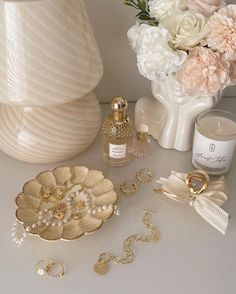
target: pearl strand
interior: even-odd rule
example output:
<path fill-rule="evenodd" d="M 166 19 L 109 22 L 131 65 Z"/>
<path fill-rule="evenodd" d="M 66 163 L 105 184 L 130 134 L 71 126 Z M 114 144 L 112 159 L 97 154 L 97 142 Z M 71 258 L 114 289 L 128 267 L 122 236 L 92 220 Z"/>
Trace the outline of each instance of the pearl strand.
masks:
<path fill-rule="evenodd" d="M 104 205 L 97 207 L 93 209 L 92 208 L 90 212 L 89 210 L 89 213 L 93 214 L 93 215 L 104 211 L 108 209 L 113 209 L 114 206 L 111 204 L 107 204 L 109 205 Z"/>
<path fill-rule="evenodd" d="M 20 247 L 21 247 L 27 236 L 26 232 L 24 231 L 22 232 L 20 237 L 17 236 L 21 233 L 19 233 L 20 225 L 22 226 L 22 230 L 23 228 L 23 227 L 20 223 L 16 221 L 13 225 L 11 231 L 12 231 L 11 235 L 14 242 Z"/>

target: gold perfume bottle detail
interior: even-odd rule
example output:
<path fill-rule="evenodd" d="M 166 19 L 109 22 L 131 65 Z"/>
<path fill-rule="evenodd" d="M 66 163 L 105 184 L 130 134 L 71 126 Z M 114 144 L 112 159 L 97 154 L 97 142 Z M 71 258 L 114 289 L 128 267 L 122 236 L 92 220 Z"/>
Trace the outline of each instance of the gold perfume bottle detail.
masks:
<path fill-rule="evenodd" d="M 148 126 L 144 124 L 140 124 L 137 131 L 136 136 L 134 139 L 133 150 L 133 154 L 137 157 L 146 157 L 150 154 L 150 150 L 151 144 L 148 133 Z"/>
<path fill-rule="evenodd" d="M 132 152 L 133 130 L 133 124 L 129 118 L 126 114 L 126 110 L 128 106 L 127 100 L 122 97 L 116 97 L 112 99 L 111 104 L 112 113 L 106 118 L 103 124 L 103 157 L 105 162 L 111 166 L 120 166 L 127 165 L 132 159 Z"/>

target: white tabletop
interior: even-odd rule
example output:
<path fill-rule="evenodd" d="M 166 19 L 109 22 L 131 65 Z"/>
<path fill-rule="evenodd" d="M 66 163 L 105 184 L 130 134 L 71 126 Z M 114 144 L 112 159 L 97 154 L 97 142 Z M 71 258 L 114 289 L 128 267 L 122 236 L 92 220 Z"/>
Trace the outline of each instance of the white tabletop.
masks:
<path fill-rule="evenodd" d="M 230 198 L 223 208 L 232 215 L 227 233 L 224 237 L 197 215 L 192 208 L 158 198 L 152 190 L 156 183 L 142 185 L 137 194 L 131 198 L 120 197 L 119 204 L 121 215 L 115 216 L 105 224 L 100 230 L 93 234 L 71 242 L 59 241 L 51 243 L 43 241 L 37 237 L 30 237 L 20 249 L 11 241 L 11 230 L 15 211 L 14 198 L 21 190 L 23 184 L 29 179 L 33 178 L 42 170 L 55 168 L 57 164 L 41 165 L 28 164 L 15 160 L 0 152 L 0 181 L 1 187 L 0 210 L 0 293 L 36 294 L 53 293 L 60 294 L 68 293 L 89 294 L 93 293 L 132 294 L 146 293 L 175 294 L 235 294 L 236 288 L 236 199 L 235 195 L 236 187 L 236 156 L 230 173 L 226 177 L 231 193 Z M 62 163 L 57 165 L 86 165 L 90 168 L 102 170 L 108 178 L 113 179 L 117 185 L 124 179 L 131 179 L 137 170 L 144 167 L 151 168 L 156 178 L 168 176 L 171 170 L 186 172 L 192 170 L 191 161 L 191 152 L 181 153 L 160 148 L 156 141 L 152 141 L 152 154 L 146 159 L 135 159 L 129 166 L 120 168 L 109 168 L 102 162 L 101 135 L 97 140 L 84 152 L 77 157 Z M 136 233 L 147 233 L 141 221 L 141 210 L 144 208 L 158 211 L 153 217 L 153 222 L 157 224 L 161 232 L 161 238 L 159 242 L 150 244 L 135 244 L 135 259 L 133 263 L 128 265 L 119 265 L 111 264 L 109 273 L 104 276 L 97 276 L 93 271 L 93 266 L 101 252 L 110 251 L 118 255 L 122 254 L 123 241 L 130 235 Z M 66 266 L 66 275 L 61 279 L 50 279 L 45 276 L 41 277 L 35 273 L 34 266 L 37 261 L 46 257 L 54 258 L 59 261 L 63 261 Z M 226 99 L 217 107 L 236 112 L 236 101 L 232 99 Z M 102 108 L 107 111 L 107 105 Z M 130 111 L 134 109 L 132 104 Z"/>

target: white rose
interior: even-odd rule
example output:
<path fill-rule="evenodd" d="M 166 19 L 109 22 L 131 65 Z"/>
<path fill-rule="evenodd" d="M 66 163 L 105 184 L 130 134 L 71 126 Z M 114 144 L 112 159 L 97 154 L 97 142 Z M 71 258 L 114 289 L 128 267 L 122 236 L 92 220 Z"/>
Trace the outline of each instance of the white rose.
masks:
<path fill-rule="evenodd" d="M 205 18 L 202 14 L 190 12 L 191 11 L 188 11 L 172 15 L 164 19 L 163 24 L 169 31 L 172 35 L 171 42 L 175 48 L 185 50 L 189 50 L 195 46 L 201 43 L 201 42 L 208 32 Z"/>
<path fill-rule="evenodd" d="M 161 21 L 166 17 L 172 14 L 177 13 L 182 11 L 187 10 L 187 0 L 150 0 L 148 3 L 149 7 L 150 15 L 155 18 L 159 21 Z"/>
<path fill-rule="evenodd" d="M 140 37 L 141 32 L 140 31 L 140 26 L 137 22 L 137 24 L 131 27 L 128 31 L 127 35 L 131 46 L 134 51 L 137 52 L 139 47 L 138 42 L 138 41 Z"/>
<path fill-rule="evenodd" d="M 137 62 L 138 68 L 141 74 L 145 77 L 150 80 L 162 79 L 167 75 L 174 72 L 177 72 L 185 61 L 187 56 L 186 52 L 179 50 L 173 50 L 168 44 L 170 38 L 170 34 L 161 24 L 157 27 L 144 24 L 139 26 L 139 38 L 136 37 L 137 30 L 133 30 L 134 34 L 133 36 L 129 36 L 134 42 L 134 47 L 137 53 Z"/>

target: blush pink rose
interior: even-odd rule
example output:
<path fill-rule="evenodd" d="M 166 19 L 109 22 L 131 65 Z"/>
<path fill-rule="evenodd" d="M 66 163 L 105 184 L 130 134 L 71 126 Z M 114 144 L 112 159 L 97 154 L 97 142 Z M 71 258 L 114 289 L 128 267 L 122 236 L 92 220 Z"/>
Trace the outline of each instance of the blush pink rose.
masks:
<path fill-rule="evenodd" d="M 220 52 L 220 53 L 224 53 L 226 57 L 230 60 L 236 60 L 236 5 L 228 5 L 217 12 L 209 18 L 208 27 L 209 25 L 209 33 L 207 37 L 207 43 L 209 47 Z"/>
<path fill-rule="evenodd" d="M 236 85 L 236 61 L 232 61 L 234 62 L 231 62 L 230 71 L 231 86 L 232 85 Z"/>
<path fill-rule="evenodd" d="M 189 10 L 202 13 L 203 15 L 208 17 L 209 16 L 222 7 L 226 5 L 225 1 L 223 0 L 188 0 L 187 3 Z"/>
<path fill-rule="evenodd" d="M 230 79 L 229 74 L 230 68 L 230 64 L 223 54 L 215 52 L 208 48 L 198 46 L 191 50 L 190 53 L 181 70 L 177 73 L 176 78 L 180 83 L 187 94 L 191 96 L 198 95 L 211 95 L 223 89 L 230 84 Z"/>

